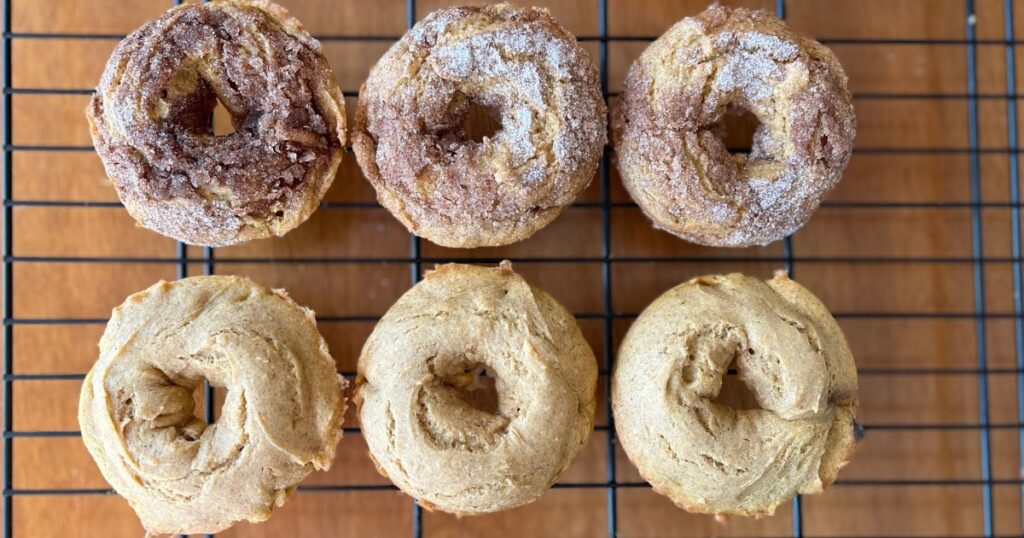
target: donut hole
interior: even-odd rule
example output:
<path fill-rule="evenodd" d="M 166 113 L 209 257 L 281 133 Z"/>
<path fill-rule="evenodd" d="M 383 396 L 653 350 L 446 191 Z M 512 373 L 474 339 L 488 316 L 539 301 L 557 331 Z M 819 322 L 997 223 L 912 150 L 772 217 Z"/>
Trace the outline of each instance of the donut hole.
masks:
<path fill-rule="evenodd" d="M 202 423 L 204 429 L 216 422 L 216 418 L 221 415 L 222 408 L 226 399 L 226 392 L 224 388 L 213 384 L 208 379 L 199 379 L 197 380 L 190 380 L 185 388 L 190 390 L 192 399 L 194 403 L 192 414 L 196 420 Z M 210 401 L 207 401 L 207 396 L 211 397 Z M 209 406 L 209 415 L 206 413 Z"/>
<path fill-rule="evenodd" d="M 123 395 L 123 403 L 135 419 L 149 422 L 154 428 L 173 428 L 177 435 L 189 442 L 198 441 L 213 423 L 213 417 L 207 420 L 207 381 L 202 377 L 194 377 L 195 372 L 181 372 L 171 375 L 157 368 L 148 368 L 141 375 L 142 380 L 135 386 L 133 391 Z M 217 403 L 215 398 L 210 404 L 215 412 Z"/>
<path fill-rule="evenodd" d="M 195 406 L 193 412 L 194 416 L 201 421 L 206 422 L 206 415 L 205 411 L 207 404 L 207 392 L 204 388 L 208 383 L 204 381 L 197 384 L 193 391 L 193 399 L 195 402 Z M 209 405 L 213 405 L 212 401 Z"/>
<path fill-rule="evenodd" d="M 717 396 L 713 401 L 722 405 L 738 410 L 754 410 L 763 408 L 758 402 L 756 394 L 748 385 L 740 373 L 740 368 L 738 359 L 734 359 L 722 379 L 722 386 Z"/>
<path fill-rule="evenodd" d="M 235 120 L 230 112 L 219 97 L 216 102 L 210 117 L 210 129 L 216 137 L 232 135 L 237 132 L 235 126 Z"/>
<path fill-rule="evenodd" d="M 493 415 L 499 413 L 499 397 L 497 389 L 497 378 L 487 370 L 485 365 L 477 363 L 464 367 L 463 373 L 454 375 L 442 380 L 444 384 L 456 391 L 460 399 L 471 408 Z"/>
<path fill-rule="evenodd" d="M 720 120 L 712 126 L 711 130 L 731 153 L 745 155 L 758 152 L 754 151 L 756 134 L 763 125 L 755 114 L 745 107 L 734 103 L 727 106 L 725 112 Z"/>
<path fill-rule="evenodd" d="M 461 126 L 462 136 L 468 142 L 480 143 L 487 139 L 494 138 L 501 129 L 500 113 L 496 108 L 483 105 L 471 100 Z"/>
<path fill-rule="evenodd" d="M 240 127 L 248 127 L 249 123 L 247 115 L 234 114 L 215 90 L 213 85 L 193 68 L 186 66 L 179 70 L 169 81 L 166 87 L 160 91 L 159 98 L 156 107 L 156 115 L 174 123 L 196 134 L 218 136 L 229 136 L 237 132 Z"/>
<path fill-rule="evenodd" d="M 197 384 L 194 397 L 196 404 L 195 411 L 195 415 L 209 425 L 214 423 L 221 414 L 221 410 L 226 398 L 226 391 L 224 387 L 217 386 L 204 379 Z M 207 396 L 212 397 L 208 403 Z M 209 407 L 209 415 L 207 415 L 207 407 Z"/>
<path fill-rule="evenodd" d="M 511 419 L 507 415 L 514 412 L 502 408 L 512 405 L 513 399 L 503 402 L 499 395 L 501 382 L 484 364 L 464 356 L 428 358 L 427 365 L 432 377 L 422 385 L 416 396 L 418 421 L 431 440 L 440 447 L 453 448 L 474 452 L 492 449 L 507 429 Z"/>
<path fill-rule="evenodd" d="M 476 409 L 492 415 L 499 413 L 499 398 L 497 388 L 497 379 L 482 365 L 473 371 L 475 377 L 472 386 L 464 392 L 464 401 L 470 406 Z"/>

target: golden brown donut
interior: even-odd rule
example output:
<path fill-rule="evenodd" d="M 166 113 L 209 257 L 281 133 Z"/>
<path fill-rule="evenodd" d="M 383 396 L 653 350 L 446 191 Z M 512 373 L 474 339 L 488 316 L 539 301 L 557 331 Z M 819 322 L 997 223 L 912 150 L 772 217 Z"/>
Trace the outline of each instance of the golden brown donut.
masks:
<path fill-rule="evenodd" d="M 618 439 L 632 462 L 656 490 L 690 512 L 767 516 L 797 493 L 817 493 L 834 480 L 854 448 L 857 377 L 854 361 L 840 329 L 821 301 L 782 273 L 765 282 L 738 274 L 699 277 L 669 290 L 646 308 L 628 332 L 620 348 L 613 376 L 612 402 Z M 728 368 L 734 367 L 757 403 L 754 409 L 732 407 L 718 401 Z"/>
<path fill-rule="evenodd" d="M 281 6 L 261 1 L 220 0 L 179 5 L 131 34 L 116 47 L 87 110 L 95 147 L 128 212 L 143 226 L 189 244 L 220 246 L 284 234 L 308 219 L 331 184 L 342 157 L 345 134 L 344 103 L 320 46 Z M 231 114 L 235 132 L 215 137 L 210 127 L 210 116 L 219 100 Z"/>
<path fill-rule="evenodd" d="M 618 167 L 627 190 L 656 227 L 702 245 L 737 247 L 768 244 L 802 228 L 827 192 L 837 184 L 852 152 L 856 124 L 845 72 L 832 52 L 816 41 L 792 33 L 781 20 L 764 12 L 713 5 L 696 17 L 683 19 L 651 44 L 629 70 L 619 108 L 612 117 Z M 715 132 L 725 114 L 744 109 L 752 112 L 760 122 L 749 154 L 730 154 Z"/>
<path fill-rule="evenodd" d="M 195 534 L 219 532 L 239 521 L 259 522 L 269 518 L 274 507 L 283 505 L 303 478 L 315 469 L 328 469 L 333 459 L 345 409 L 344 386 L 310 311 L 297 305 L 281 290 L 270 290 L 242 277 L 209 276 L 159 283 L 131 296 L 115 309 L 99 344 L 101 354 L 85 379 L 80 397 L 79 418 L 83 441 L 109 484 L 131 504 L 149 533 Z M 196 397 L 205 381 L 227 390 L 217 422 L 208 424 L 197 416 Z"/>
<path fill-rule="evenodd" d="M 433 12 L 413 28 L 380 59 L 361 90 L 353 135 L 353 148 L 363 172 L 377 192 L 379 201 L 414 234 L 446 247 L 499 246 L 526 239 L 556 218 L 593 179 L 606 139 L 606 111 L 593 61 L 572 36 L 543 9 L 502 5 L 447 8 Z M 499 116 L 502 129 L 478 142 L 468 139 L 462 125 L 473 105 L 489 109 Z"/>
<path fill-rule="evenodd" d="M 595 359 L 573 316 L 546 293 L 529 285 L 504 262 L 498 269 L 454 264 L 440 266 L 400 298 L 379 322 L 364 347 L 359 359 L 355 401 L 359 404 L 362 431 L 378 470 L 423 506 L 458 514 L 476 514 L 502 510 L 531 502 L 551 486 L 575 458 L 593 430 L 597 370 Z M 482 369 L 495 384 L 497 403 L 489 407 L 478 399 Z"/>

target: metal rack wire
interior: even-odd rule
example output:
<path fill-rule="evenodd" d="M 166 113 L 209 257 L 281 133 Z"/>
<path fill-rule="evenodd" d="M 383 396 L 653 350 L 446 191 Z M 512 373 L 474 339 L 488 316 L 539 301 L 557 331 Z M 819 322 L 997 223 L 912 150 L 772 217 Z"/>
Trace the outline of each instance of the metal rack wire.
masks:
<path fill-rule="evenodd" d="M 1024 308 L 1021 241 L 1021 195 L 1017 125 L 1016 45 L 1024 44 L 1014 36 L 1013 0 L 1003 0 L 1004 39 L 978 39 L 975 31 L 975 0 L 964 0 L 965 39 L 860 39 L 822 40 L 827 44 L 922 45 L 963 45 L 967 63 L 966 94 L 857 94 L 861 100 L 916 98 L 966 100 L 968 116 L 968 147 L 918 148 L 857 147 L 856 154 L 918 153 L 967 155 L 969 164 L 970 202 L 827 202 L 825 206 L 855 209 L 970 209 L 971 218 L 971 257 L 883 257 L 797 256 L 791 237 L 784 240 L 781 257 L 733 258 L 676 257 L 616 257 L 612 251 L 612 210 L 634 204 L 612 202 L 609 153 L 606 147 L 599 175 L 600 187 L 599 201 L 575 205 L 601 212 L 601 251 L 597 257 L 527 257 L 517 261 L 548 264 L 589 263 L 601 266 L 602 308 L 599 312 L 577 312 L 577 318 L 602 320 L 604 349 L 600 371 L 606 393 L 610 393 L 614 320 L 635 318 L 636 313 L 617 310 L 613 303 L 612 280 L 614 264 L 696 261 L 729 264 L 751 261 L 781 263 L 792 274 L 797 274 L 797 265 L 842 262 L 971 264 L 974 310 L 959 312 L 835 312 L 836 318 L 965 319 L 974 321 L 977 368 L 939 369 L 860 369 L 861 375 L 964 374 L 977 376 L 979 411 L 977 423 L 908 424 L 865 424 L 865 431 L 898 430 L 961 430 L 977 432 L 980 452 L 980 479 L 947 480 L 839 480 L 836 485 L 889 486 L 980 486 L 984 536 L 995 536 L 993 486 L 1014 485 L 1024 491 L 1022 479 L 995 479 L 992 473 L 991 431 L 1016 430 L 1019 440 L 1020 457 L 1024 467 Z M 2 47 L 3 73 L 3 334 L 3 538 L 14 536 L 13 498 L 22 495 L 113 495 L 108 489 L 29 489 L 13 487 L 13 439 L 20 438 L 78 437 L 78 431 L 16 431 L 13 419 L 13 384 L 23 380 L 81 380 L 83 374 L 20 374 L 14 371 L 12 340 L 15 325 L 102 324 L 106 319 L 58 318 L 21 318 L 14 310 L 14 266 L 19 263 L 40 262 L 176 264 L 179 278 L 187 275 L 190 263 L 201 263 L 205 274 L 214 274 L 215 266 L 245 263 L 371 263 L 408 264 L 412 284 L 419 282 L 424 264 L 457 260 L 423 257 L 419 239 L 411 236 L 408 258 L 216 258 L 214 248 L 205 248 L 201 258 L 191 257 L 185 245 L 179 243 L 176 257 L 18 257 L 13 251 L 13 208 L 32 206 L 77 207 L 119 207 L 119 203 L 16 200 L 13 195 L 12 158 L 15 152 L 92 151 L 90 146 L 14 145 L 11 97 L 21 94 L 90 94 L 90 89 L 15 88 L 12 84 L 12 41 L 66 38 L 116 40 L 125 36 L 113 34 L 18 33 L 11 31 L 11 0 L 3 0 Z M 586 488 L 606 491 L 607 536 L 619 535 L 619 489 L 650 487 L 643 482 L 624 482 L 617 479 L 614 419 L 607 405 L 604 424 L 595 427 L 606 434 L 606 472 L 604 481 L 558 483 L 555 488 Z M 984 256 L 983 208 L 1007 208 L 1010 212 L 1012 247 L 1010 258 Z M 1009 423 L 990 422 L 988 374 L 1012 374 L 1016 381 L 1018 421 Z M 598 17 L 598 35 L 578 37 L 582 41 L 596 42 L 602 89 L 606 98 L 616 96 L 609 89 L 608 47 L 611 42 L 650 41 L 657 36 L 611 36 L 608 31 L 608 0 L 595 0 Z M 1005 47 L 1006 94 L 978 92 L 977 46 L 996 45 Z M 1009 155 L 1009 202 L 988 202 L 981 200 L 981 156 L 985 154 Z M 987 311 L 985 303 L 985 265 L 998 263 L 1012 265 L 1013 313 Z M 983 148 L 979 142 L 979 100 L 1005 101 L 1008 120 L 1006 148 Z M 988 359 L 987 322 L 998 318 L 1014 321 L 1015 368 L 990 368 Z M 300 491 L 367 491 L 395 489 L 387 484 L 300 486 Z M 318 35 L 321 41 L 392 41 L 401 37 L 396 35 Z M 805 507 L 799 495 L 792 504 L 792 537 L 804 536 Z M 421 509 L 412 503 L 412 537 L 421 538 L 425 535 Z M 330 211 L 372 207 L 376 204 L 325 202 L 320 210 Z M 375 321 L 374 316 L 320 316 L 323 321 Z M 406 0 L 406 24 L 410 28 L 416 21 L 416 0 Z M 213 422 L 213 390 L 206 386 L 206 420 Z M 786 14 L 786 0 L 775 0 L 775 12 L 782 19 Z M 495 262 L 499 259 L 472 258 L 458 261 Z"/>

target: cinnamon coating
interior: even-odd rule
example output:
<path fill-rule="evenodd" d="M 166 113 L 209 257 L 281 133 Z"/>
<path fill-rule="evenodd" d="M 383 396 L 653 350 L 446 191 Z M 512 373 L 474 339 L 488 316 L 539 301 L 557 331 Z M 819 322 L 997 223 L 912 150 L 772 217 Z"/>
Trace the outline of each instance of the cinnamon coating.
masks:
<path fill-rule="evenodd" d="M 504 5 L 448 8 L 432 12 L 394 45 L 376 65 L 361 90 L 352 145 L 366 177 L 376 189 L 379 201 L 413 233 L 447 247 L 498 246 L 525 239 L 556 218 L 590 182 L 598 166 L 606 136 L 606 111 L 593 61 L 570 34 L 543 9 Z M 473 103 L 500 115 L 501 130 L 479 142 L 467 139 L 463 125 Z"/>
<path fill-rule="evenodd" d="M 344 103 L 320 46 L 285 9 L 266 1 L 221 0 L 178 6 L 132 33 L 118 45 L 110 59 L 87 112 L 96 149 L 127 210 L 141 225 L 178 240 L 197 245 L 222 246 L 286 233 L 309 218 L 331 183 L 342 157 L 345 134 Z M 235 133 L 215 137 L 208 123 L 218 99 L 231 114 Z"/>
<path fill-rule="evenodd" d="M 625 187 L 656 227 L 702 245 L 737 247 L 765 244 L 783 238 L 804 225 L 827 192 L 837 184 L 852 152 L 856 123 L 845 73 L 833 53 L 818 42 L 792 33 L 782 21 L 764 12 L 715 5 L 695 17 L 683 19 L 654 42 L 629 69 L 620 105 L 613 116 L 613 134 L 619 168 Z M 749 110 L 760 121 L 749 154 L 731 154 L 714 132 L 725 114 L 741 109 Z"/>

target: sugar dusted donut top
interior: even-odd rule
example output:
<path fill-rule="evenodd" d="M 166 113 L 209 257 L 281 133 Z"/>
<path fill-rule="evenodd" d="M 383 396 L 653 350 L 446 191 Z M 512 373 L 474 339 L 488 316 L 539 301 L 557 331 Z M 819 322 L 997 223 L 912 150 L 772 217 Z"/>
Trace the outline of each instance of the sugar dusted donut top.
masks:
<path fill-rule="evenodd" d="M 309 218 L 330 185 L 342 157 L 345 134 L 344 104 L 321 48 L 284 9 L 268 2 L 219 1 L 178 6 L 132 33 L 115 48 L 87 111 L 96 149 L 127 210 L 142 226 L 190 244 L 219 246 L 283 234 Z M 215 137 L 208 124 L 218 98 L 232 116 L 235 133 Z"/>
<path fill-rule="evenodd" d="M 591 180 L 596 171 L 606 138 L 606 114 L 595 64 L 574 38 L 542 8 L 518 8 L 503 3 L 496 6 L 447 8 L 431 13 L 395 44 L 375 66 L 360 93 L 353 144 L 359 163 L 385 206 L 414 233 L 441 245 L 455 247 L 497 246 L 525 239 L 555 218 Z M 472 103 L 496 111 L 503 127 L 492 137 L 476 142 L 467 140 L 461 126 Z"/>
<path fill-rule="evenodd" d="M 620 104 L 612 118 L 618 166 L 626 188 L 656 227 L 702 245 L 739 247 L 765 244 L 782 238 L 801 227 L 840 178 L 852 151 L 856 124 L 846 76 L 834 54 L 820 43 L 794 34 L 783 22 L 768 13 L 747 9 L 712 6 L 698 16 L 681 20 L 649 46 L 629 70 Z M 736 108 L 749 110 L 761 121 L 748 154 L 731 154 L 714 132 L 725 114 Z"/>

